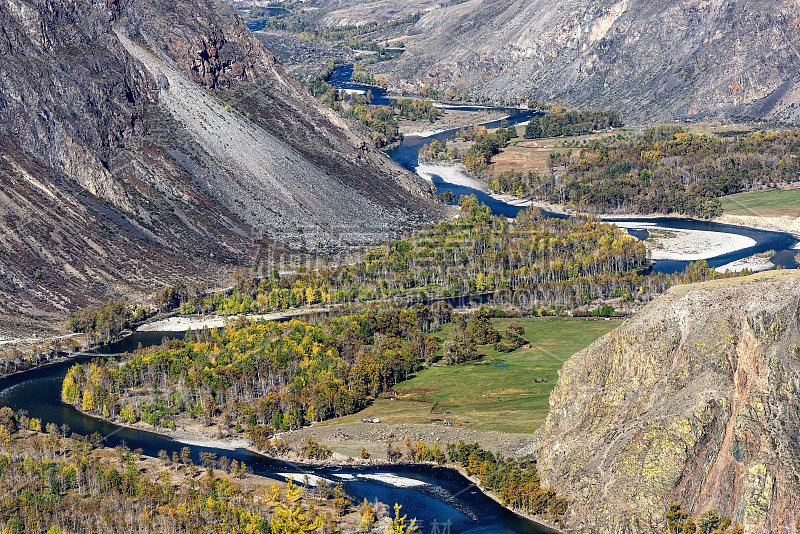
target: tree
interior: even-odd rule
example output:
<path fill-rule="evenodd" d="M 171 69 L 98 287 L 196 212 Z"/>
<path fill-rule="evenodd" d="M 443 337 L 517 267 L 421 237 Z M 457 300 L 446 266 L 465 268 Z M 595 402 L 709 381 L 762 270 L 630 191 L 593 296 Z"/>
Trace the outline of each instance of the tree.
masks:
<path fill-rule="evenodd" d="M 268 502 L 274 509 L 272 528 L 272 534 L 299 534 L 316 531 L 324 525 L 320 516 L 312 517 L 312 514 L 303 507 L 301 497 L 302 488 L 294 485 L 293 481 L 289 479 L 284 497 L 278 488 L 273 483 L 270 490 L 265 490 Z"/>
<path fill-rule="evenodd" d="M 11 409 L 7 407 L 2 407 L 0 410 L 0 424 L 4 427 L 10 432 L 15 432 L 17 429 L 17 421 L 16 417 Z"/>
<path fill-rule="evenodd" d="M 720 526 L 720 516 L 712 509 L 701 514 L 697 524 L 697 529 L 700 534 L 710 534 Z"/>
<path fill-rule="evenodd" d="M 371 530 L 372 526 L 376 520 L 376 516 L 374 508 L 370 502 L 365 498 L 363 502 L 359 507 L 359 512 L 361 516 L 361 523 L 360 532 L 368 532 Z"/>
<path fill-rule="evenodd" d="M 539 118 L 532 117 L 529 122 L 525 129 L 524 136 L 527 139 L 532 139 L 542 137 L 542 132 Z"/>
<path fill-rule="evenodd" d="M 681 534 L 696 534 L 697 531 L 695 523 L 692 517 L 688 517 L 688 518 Z"/>
<path fill-rule="evenodd" d="M 499 333 L 492 327 L 490 320 L 492 314 L 489 308 L 485 306 L 481 306 L 481 308 L 476 312 L 472 323 L 467 329 L 467 333 L 473 342 L 478 345 L 492 344 L 498 342 L 500 339 Z"/>
<path fill-rule="evenodd" d="M 191 452 L 189 447 L 183 447 L 181 450 L 180 454 L 181 462 L 185 464 L 188 464 L 191 458 Z"/>
<path fill-rule="evenodd" d="M 137 419 L 136 413 L 131 405 L 125 405 L 120 412 L 120 416 L 124 422 L 131 424 L 136 423 Z"/>
<path fill-rule="evenodd" d="M 453 204 L 457 197 L 452 191 L 446 190 L 438 195 L 439 200 L 444 204 L 449 205 Z"/>
<path fill-rule="evenodd" d="M 85 389 L 82 400 L 82 407 L 83 411 L 88 412 L 93 411 L 95 407 L 94 397 L 93 396 L 90 389 Z"/>
<path fill-rule="evenodd" d="M 347 496 L 341 483 L 337 483 L 334 487 L 333 494 L 333 503 L 338 515 L 341 517 L 346 513 L 348 508 L 350 504 L 349 498 Z"/>
<path fill-rule="evenodd" d="M 395 513 L 395 519 L 390 519 L 390 523 L 387 526 L 386 534 L 407 534 L 419 529 L 416 525 L 416 518 L 412 519 L 407 526 L 405 522 L 407 515 L 400 516 L 401 505 L 395 503 L 394 507 Z"/>
<path fill-rule="evenodd" d="M 502 352 L 510 352 L 520 347 L 526 343 L 525 339 L 521 336 L 524 334 L 524 330 L 518 323 L 514 322 L 507 327 L 503 341 L 495 343 L 495 349 Z"/>
<path fill-rule="evenodd" d="M 687 516 L 682 510 L 680 504 L 672 502 L 669 505 L 666 517 L 670 531 L 675 534 L 680 534 L 684 529 Z"/>

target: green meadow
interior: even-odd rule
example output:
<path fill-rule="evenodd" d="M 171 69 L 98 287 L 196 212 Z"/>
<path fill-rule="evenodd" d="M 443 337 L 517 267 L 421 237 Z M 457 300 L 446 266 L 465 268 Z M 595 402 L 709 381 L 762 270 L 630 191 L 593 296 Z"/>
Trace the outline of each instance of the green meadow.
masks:
<path fill-rule="evenodd" d="M 621 320 L 546 317 L 542 318 L 492 319 L 493 326 L 502 334 L 511 322 L 518 322 L 525 330 L 524 337 L 532 347 L 518 349 L 508 354 L 495 351 L 491 345 L 479 346 L 479 353 L 484 357 L 478 361 L 444 367 L 431 367 L 418 372 L 414 377 L 395 386 L 398 396 L 393 399 L 378 399 L 368 408 L 354 415 L 329 421 L 335 423 L 358 421 L 366 417 L 377 417 L 388 423 L 441 423 L 445 419 L 450 419 L 454 425 L 476 429 L 523 433 L 533 433 L 544 421 L 548 413 L 549 396 L 558 378 L 558 372 L 566 359 L 621 324 Z M 435 335 L 443 340 L 451 335 L 453 325 L 449 324 Z M 538 384 L 535 379 L 548 379 Z"/>
<path fill-rule="evenodd" d="M 800 217 L 800 190 L 766 190 L 762 191 L 745 192 L 720 198 L 724 214 L 769 217 L 787 216 L 792 217 Z"/>

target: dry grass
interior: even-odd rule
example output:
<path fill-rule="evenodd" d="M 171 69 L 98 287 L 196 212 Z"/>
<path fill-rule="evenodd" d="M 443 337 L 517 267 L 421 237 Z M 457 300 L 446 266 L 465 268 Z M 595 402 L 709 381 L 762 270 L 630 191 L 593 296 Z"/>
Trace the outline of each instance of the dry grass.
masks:
<path fill-rule="evenodd" d="M 576 152 L 581 150 L 574 145 L 610 136 L 625 134 L 625 130 L 578 136 L 535 139 L 524 139 L 525 126 L 517 126 L 518 137 L 511 141 L 508 146 L 492 159 L 492 163 L 489 168 L 489 174 L 494 177 L 502 173 L 514 170 L 523 172 L 532 171 L 541 174 L 548 169 L 550 161 L 550 155 L 554 153 L 563 154 L 569 152 Z"/>
<path fill-rule="evenodd" d="M 708 281 L 704 282 L 674 286 L 669 291 L 674 294 L 683 295 L 698 289 L 707 289 L 736 286 L 769 281 L 775 281 L 790 278 L 800 275 L 800 270 L 794 269 L 782 269 L 778 270 L 765 271 L 744 277 L 738 277 Z"/>

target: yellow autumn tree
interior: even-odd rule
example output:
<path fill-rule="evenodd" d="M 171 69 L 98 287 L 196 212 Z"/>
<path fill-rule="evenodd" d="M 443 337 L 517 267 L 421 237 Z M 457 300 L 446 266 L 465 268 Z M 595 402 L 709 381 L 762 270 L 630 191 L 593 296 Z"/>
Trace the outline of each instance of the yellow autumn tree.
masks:
<path fill-rule="evenodd" d="M 285 496 L 282 496 L 279 488 L 272 484 L 271 490 L 265 490 L 268 502 L 274 509 L 272 521 L 272 534 L 298 534 L 314 532 L 324 525 L 320 517 L 312 517 L 311 513 L 302 506 L 302 487 L 294 485 L 293 480 L 288 480 Z"/>
<path fill-rule="evenodd" d="M 370 502 L 365 498 L 363 502 L 359 507 L 359 511 L 361 516 L 361 524 L 360 528 L 361 532 L 369 532 L 376 520 L 374 508 Z"/>
<path fill-rule="evenodd" d="M 95 407 L 95 403 L 93 395 L 89 389 L 85 389 L 82 400 L 82 407 L 83 411 L 88 412 L 93 411 Z"/>
<path fill-rule="evenodd" d="M 70 404 L 74 404 L 78 399 L 79 389 L 74 379 L 74 374 L 81 368 L 75 367 L 69 371 L 64 380 L 62 386 L 62 397 L 64 401 Z"/>
<path fill-rule="evenodd" d="M 407 534 L 419 529 L 416 525 L 416 518 L 410 520 L 407 526 L 405 522 L 407 515 L 400 516 L 400 511 L 402 506 L 395 502 L 394 508 L 395 512 L 395 519 L 390 519 L 390 523 L 387 526 L 386 534 Z"/>

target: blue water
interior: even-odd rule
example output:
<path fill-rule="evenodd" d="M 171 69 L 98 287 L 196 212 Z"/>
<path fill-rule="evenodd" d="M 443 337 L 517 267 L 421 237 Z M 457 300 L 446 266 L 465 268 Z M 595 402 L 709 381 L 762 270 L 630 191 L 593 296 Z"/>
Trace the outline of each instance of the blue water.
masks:
<path fill-rule="evenodd" d="M 42 367 L 17 375 L 0 379 L 0 406 L 8 406 L 15 410 L 26 409 L 30 417 L 40 418 L 44 424 L 68 425 L 69 431 L 87 435 L 97 432 L 104 437 L 104 445 L 111 447 L 122 445 L 134 449 L 141 448 L 144 455 L 156 457 L 162 448 L 171 455 L 185 446 L 190 446 L 194 462 L 200 464 L 200 452 L 210 452 L 246 463 L 254 473 L 278 480 L 284 480 L 283 473 L 311 474 L 321 476 L 334 482 L 342 482 L 345 489 L 355 502 L 377 499 L 391 507 L 397 501 L 411 517 L 417 517 L 422 526 L 419 534 L 431 532 L 435 521 L 437 525 L 450 525 L 450 532 L 462 534 L 475 533 L 526 534 L 547 533 L 551 531 L 512 513 L 476 489 L 468 480 L 452 469 L 418 465 L 359 468 L 319 468 L 271 459 L 244 449 L 229 450 L 195 446 L 158 434 L 116 425 L 84 415 L 73 407 L 62 402 L 60 396 L 62 380 L 75 361 L 71 360 Z M 162 338 L 182 337 L 184 333 L 154 332 L 136 332 L 131 336 L 106 348 L 108 353 L 117 353 L 137 347 L 140 342 L 145 346 L 151 343 L 159 343 Z M 422 486 L 406 488 L 396 487 L 380 481 L 357 477 L 376 473 L 388 473 L 425 482 Z M 78 357 L 77 361 L 87 363 L 92 357 Z M 353 475 L 351 479 L 340 478 L 335 475 Z"/>
<path fill-rule="evenodd" d="M 797 244 L 797 240 L 789 234 L 753 229 L 745 227 L 692 219 L 659 217 L 640 219 L 627 219 L 622 216 L 603 218 L 609 222 L 620 221 L 654 223 L 661 227 L 679 230 L 699 230 L 735 234 L 749 237 L 755 241 L 755 245 L 733 252 L 713 257 L 706 260 L 710 267 L 717 268 L 734 261 L 771 250 L 775 250 L 776 254 L 771 258 L 772 263 L 783 268 L 797 268 L 797 263 L 794 258 L 797 251 L 793 251 L 792 247 Z M 659 260 L 654 263 L 653 271 L 657 272 L 672 273 L 683 270 L 691 262 L 672 260 Z M 640 239 L 647 239 L 647 232 L 630 231 L 630 233 Z"/>
<path fill-rule="evenodd" d="M 706 259 L 710 267 L 719 267 L 734 261 L 774 249 L 776 253 L 771 259 L 772 263 L 783 268 L 798 268 L 795 258 L 796 251 L 791 249 L 798 241 L 789 234 L 777 232 L 758 230 L 737 226 L 692 219 L 659 217 L 637 218 L 636 222 L 655 223 L 662 227 L 677 230 L 701 230 L 742 235 L 752 238 L 756 242 L 753 246 L 730 253 Z M 429 136 L 406 136 L 401 145 L 388 152 L 389 156 L 400 165 L 413 172 L 419 164 L 418 155 L 420 147 L 435 140 L 449 140 L 457 134 L 456 128 Z M 482 202 L 491 208 L 493 214 L 515 217 L 522 208 L 494 198 L 482 190 L 448 182 L 442 176 L 434 175 L 432 180 L 438 192 L 450 191 L 458 197 L 465 195 L 474 195 Z M 352 73 L 352 64 L 336 68 L 330 82 L 335 87 L 362 90 L 371 89 L 374 96 L 373 103 L 388 103 L 385 90 L 378 88 L 372 88 L 349 81 Z M 672 273 L 682 271 L 691 262 L 671 260 L 659 260 L 654 262 L 653 272 Z M 509 108 L 487 108 L 505 111 L 510 124 L 517 124 L 529 120 L 535 113 L 528 110 Z M 648 231 L 630 230 L 630 234 L 642 241 L 648 237 Z M 609 221 L 630 221 L 635 220 L 622 216 L 603 218 Z M 482 123 L 489 128 L 500 126 L 500 120 Z M 544 210 L 545 215 L 553 217 L 564 217 Z M 469 106 L 462 106 L 458 109 L 475 109 Z"/>

